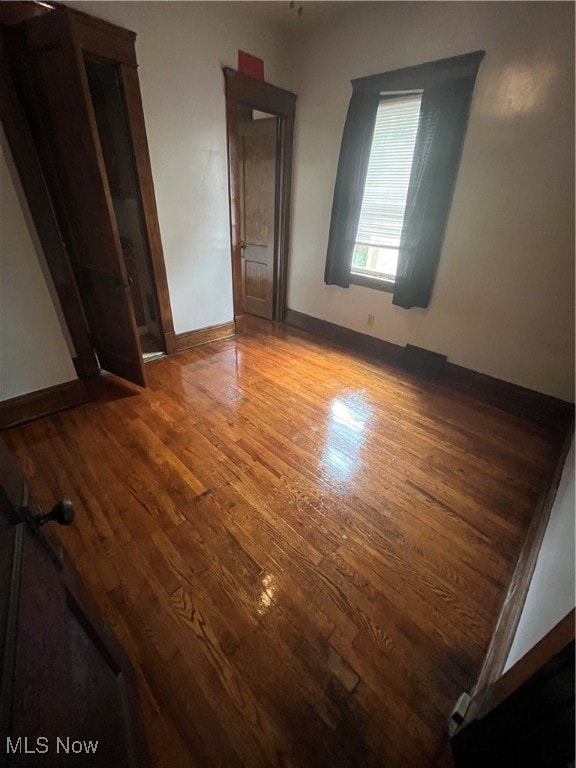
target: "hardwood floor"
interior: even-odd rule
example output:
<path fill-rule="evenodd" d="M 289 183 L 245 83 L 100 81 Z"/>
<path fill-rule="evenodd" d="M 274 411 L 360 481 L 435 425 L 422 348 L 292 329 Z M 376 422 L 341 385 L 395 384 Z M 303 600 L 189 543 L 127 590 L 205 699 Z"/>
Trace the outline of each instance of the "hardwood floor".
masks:
<path fill-rule="evenodd" d="M 106 376 L 99 381 L 97 401 L 3 433 L 6 442 L 19 458 L 37 499 L 46 509 L 65 494 L 74 499 L 78 520 L 60 534 L 75 564 L 136 665 L 153 765 L 169 768 L 225 766 L 375 766 L 421 768 L 450 765 L 446 739 L 446 717 L 459 694 L 475 682 L 533 510 L 551 472 L 558 449 L 555 437 L 529 422 L 315 340 L 305 333 L 252 320 L 241 336 L 149 363 L 150 388 L 140 393 Z"/>

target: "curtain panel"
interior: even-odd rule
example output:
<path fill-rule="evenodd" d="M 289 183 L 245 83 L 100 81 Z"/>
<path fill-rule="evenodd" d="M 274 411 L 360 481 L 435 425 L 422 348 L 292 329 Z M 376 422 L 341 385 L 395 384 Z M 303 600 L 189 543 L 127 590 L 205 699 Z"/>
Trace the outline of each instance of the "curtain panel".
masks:
<path fill-rule="evenodd" d="M 416 145 L 400 244 L 397 273 L 393 295 L 393 304 L 406 308 L 418 307 L 425 308 L 429 305 L 439 261 L 454 190 L 465 135 L 474 83 L 474 79 L 462 78 L 424 91 L 421 104 L 420 119 Z"/>
<path fill-rule="evenodd" d="M 346 119 L 341 147 L 334 194 L 325 272 L 325 283 L 349 288 L 351 266 L 364 190 L 377 111 L 380 98 L 378 93 L 354 93 L 351 99 Z"/>
<path fill-rule="evenodd" d="M 356 240 L 378 104 L 384 94 L 415 90 L 422 91 L 420 117 L 399 251 L 398 267 L 393 295 L 393 303 L 404 308 L 428 306 L 431 296 L 441 251 L 465 135 L 476 76 L 485 51 L 476 52 L 352 81 L 353 91 L 344 128 L 335 187 L 325 272 L 325 283 L 349 287 L 352 258 Z"/>

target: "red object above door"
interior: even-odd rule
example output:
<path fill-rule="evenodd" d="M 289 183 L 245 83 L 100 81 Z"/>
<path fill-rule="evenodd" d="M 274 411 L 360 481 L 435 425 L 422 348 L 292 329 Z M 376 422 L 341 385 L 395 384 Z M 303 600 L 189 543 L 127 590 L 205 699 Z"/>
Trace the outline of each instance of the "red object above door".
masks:
<path fill-rule="evenodd" d="M 238 71 L 249 76 L 264 81 L 264 64 L 263 60 L 239 49 L 238 52 Z"/>

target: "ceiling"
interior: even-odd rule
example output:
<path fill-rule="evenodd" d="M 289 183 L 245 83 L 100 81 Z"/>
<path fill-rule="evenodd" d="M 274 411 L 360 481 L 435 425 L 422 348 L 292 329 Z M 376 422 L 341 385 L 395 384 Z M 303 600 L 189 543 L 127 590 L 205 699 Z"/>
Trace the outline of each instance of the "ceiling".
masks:
<path fill-rule="evenodd" d="M 261 16 L 276 24 L 289 25 L 292 30 L 301 28 L 307 31 L 322 24 L 328 24 L 350 13 L 352 9 L 359 11 L 360 7 L 377 4 L 373 2 L 364 2 L 360 0 L 337 0 L 333 1 L 295 0 L 294 7 L 290 8 L 289 0 L 228 0 L 232 2 L 240 2 L 244 6 L 253 10 Z M 298 10 L 301 6 L 302 14 L 298 15 Z"/>

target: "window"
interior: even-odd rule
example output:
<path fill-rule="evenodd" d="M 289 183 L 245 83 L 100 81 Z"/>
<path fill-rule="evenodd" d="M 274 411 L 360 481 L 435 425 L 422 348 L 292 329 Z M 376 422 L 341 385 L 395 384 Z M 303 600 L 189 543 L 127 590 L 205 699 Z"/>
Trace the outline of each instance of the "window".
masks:
<path fill-rule="evenodd" d="M 475 80 L 484 51 L 473 53 L 354 80 L 353 91 L 344 128 L 334 194 L 324 282 L 346 288 L 352 283 L 393 292 L 393 304 L 406 308 L 429 306 L 464 141 Z"/>
<path fill-rule="evenodd" d="M 396 275 L 399 248 L 420 114 L 421 93 L 406 94 L 392 94 L 384 96 L 378 106 L 354 251 L 352 259 L 351 276 L 361 276 L 393 283 Z"/>

